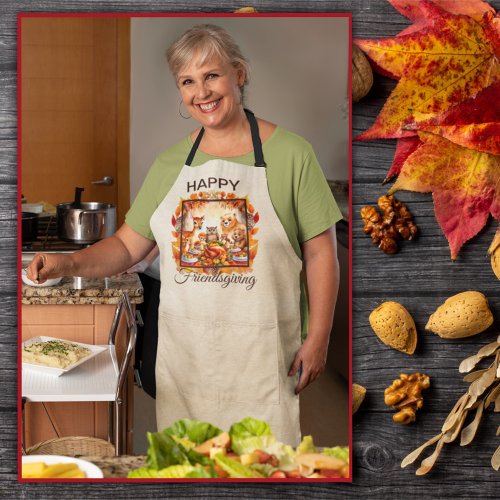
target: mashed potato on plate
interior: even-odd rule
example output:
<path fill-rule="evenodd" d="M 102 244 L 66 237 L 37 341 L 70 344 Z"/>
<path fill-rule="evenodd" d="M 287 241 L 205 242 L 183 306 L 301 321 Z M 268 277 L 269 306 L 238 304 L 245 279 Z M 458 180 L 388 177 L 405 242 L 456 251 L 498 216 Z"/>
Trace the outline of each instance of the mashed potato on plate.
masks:
<path fill-rule="evenodd" d="M 39 365 L 56 368 L 64 369 L 72 365 L 91 354 L 91 350 L 85 347 L 65 341 L 59 340 L 51 340 L 42 342 L 34 342 L 23 346 L 22 355 L 22 361 L 26 363 Z"/>

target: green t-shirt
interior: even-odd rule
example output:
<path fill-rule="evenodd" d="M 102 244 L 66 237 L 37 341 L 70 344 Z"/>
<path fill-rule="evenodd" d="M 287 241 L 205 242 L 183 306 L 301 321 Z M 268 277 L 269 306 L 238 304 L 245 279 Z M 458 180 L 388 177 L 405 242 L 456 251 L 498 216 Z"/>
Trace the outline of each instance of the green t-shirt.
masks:
<path fill-rule="evenodd" d="M 263 144 L 263 152 L 266 163 L 268 187 L 272 204 L 296 254 L 301 258 L 300 244 L 316 236 L 330 227 L 343 217 L 333 197 L 311 145 L 301 137 L 278 126 L 272 134 Z M 150 239 L 154 239 L 150 226 L 150 218 L 157 207 L 163 200 L 177 179 L 192 146 L 191 136 L 187 136 L 181 141 L 160 154 L 153 164 L 138 194 L 126 216 L 126 223 L 140 234 Z M 254 156 L 252 152 L 244 155 L 224 159 L 254 168 Z M 195 167 L 215 158 L 221 158 L 206 154 L 198 150 L 191 165 Z"/>
<path fill-rule="evenodd" d="M 325 231 L 342 218 L 341 214 L 322 171 L 311 145 L 301 137 L 278 126 L 271 135 L 263 144 L 263 153 L 265 161 L 269 192 L 272 204 L 296 254 L 302 259 L 301 244 Z M 150 239 L 154 239 L 150 226 L 150 218 L 158 206 L 163 200 L 175 182 L 192 147 L 191 137 L 187 136 L 178 143 L 160 154 L 154 162 L 139 192 L 126 216 L 125 222 L 138 233 Z M 241 156 L 222 158 L 227 160 L 254 168 L 254 156 L 251 152 Z M 215 158 L 219 158 L 198 150 L 191 165 L 195 167 Z M 308 314 L 304 291 L 302 289 L 301 304 L 304 334 L 306 327 Z"/>

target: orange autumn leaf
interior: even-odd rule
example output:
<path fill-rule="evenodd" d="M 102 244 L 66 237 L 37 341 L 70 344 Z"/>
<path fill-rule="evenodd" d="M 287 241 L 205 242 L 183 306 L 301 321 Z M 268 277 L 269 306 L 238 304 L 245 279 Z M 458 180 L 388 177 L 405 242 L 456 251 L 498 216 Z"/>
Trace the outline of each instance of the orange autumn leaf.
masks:
<path fill-rule="evenodd" d="M 385 72 L 400 80 L 388 99 L 372 127 L 360 135 L 358 139 L 365 140 L 377 138 L 395 138 L 413 136 L 415 132 L 406 128 L 409 124 L 416 123 L 437 116 L 456 104 L 474 95 L 500 79 L 498 18 L 494 18 L 492 12 L 487 12 L 479 22 L 468 16 L 451 14 L 429 1 L 423 0 L 419 4 L 423 16 L 429 24 L 418 32 L 381 40 L 355 40 L 356 44 Z"/>
<path fill-rule="evenodd" d="M 439 136 L 421 131 L 419 135 L 423 143 L 415 152 L 408 157 L 395 184 L 390 190 L 390 194 L 401 189 L 420 192 L 432 192 L 436 217 L 448 241 L 451 253 L 451 257 L 454 261 L 462 245 L 477 234 L 485 225 L 490 213 L 497 219 L 500 219 L 500 156 L 484 153 L 460 146 Z"/>

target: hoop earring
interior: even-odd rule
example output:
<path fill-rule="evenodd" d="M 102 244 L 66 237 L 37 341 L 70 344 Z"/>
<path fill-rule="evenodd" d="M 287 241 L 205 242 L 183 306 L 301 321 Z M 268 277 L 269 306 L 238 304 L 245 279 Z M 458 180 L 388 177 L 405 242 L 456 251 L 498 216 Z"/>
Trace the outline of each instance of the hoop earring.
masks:
<path fill-rule="evenodd" d="M 187 116 L 184 116 L 182 113 L 181 107 L 183 103 L 183 101 L 181 98 L 181 102 L 180 100 L 178 111 L 180 116 L 184 119 L 190 119 L 191 117 L 191 115 Z"/>

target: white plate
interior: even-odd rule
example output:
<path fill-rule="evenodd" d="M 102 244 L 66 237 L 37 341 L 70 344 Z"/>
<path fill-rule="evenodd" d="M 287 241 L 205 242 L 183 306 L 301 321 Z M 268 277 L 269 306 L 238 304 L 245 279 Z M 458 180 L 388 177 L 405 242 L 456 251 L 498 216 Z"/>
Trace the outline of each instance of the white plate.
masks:
<path fill-rule="evenodd" d="M 60 283 L 62 279 L 62 277 L 51 279 L 47 279 L 45 282 L 41 283 L 36 283 L 30 280 L 27 276 L 26 269 L 22 269 L 22 281 L 27 285 L 34 287 L 47 287 L 54 286 Z"/>
<path fill-rule="evenodd" d="M 22 365 L 23 369 L 26 369 L 56 376 L 58 377 L 72 370 L 81 364 L 91 359 L 107 349 L 107 346 L 102 346 L 90 344 L 86 344 L 65 339 L 61 339 L 43 336 L 38 336 L 23 342 L 22 346 L 30 344 L 34 342 L 44 342 L 52 340 L 61 340 L 66 342 L 70 342 L 77 345 L 88 348 L 91 352 L 88 356 L 81 359 L 77 362 L 65 368 L 57 368 L 34 364 L 23 362 Z"/>
<path fill-rule="evenodd" d="M 237 262 L 247 262 L 248 258 L 248 256 L 243 257 L 239 256 L 233 255 L 233 260 Z"/>
<path fill-rule="evenodd" d="M 22 464 L 27 463 L 42 462 L 48 465 L 59 463 L 74 463 L 85 473 L 87 478 L 103 478 L 103 474 L 102 470 L 92 463 L 84 460 L 71 457 L 55 455 L 24 455 L 22 458 Z M 37 479 L 35 478 L 26 478 L 29 479 Z"/>

